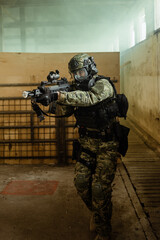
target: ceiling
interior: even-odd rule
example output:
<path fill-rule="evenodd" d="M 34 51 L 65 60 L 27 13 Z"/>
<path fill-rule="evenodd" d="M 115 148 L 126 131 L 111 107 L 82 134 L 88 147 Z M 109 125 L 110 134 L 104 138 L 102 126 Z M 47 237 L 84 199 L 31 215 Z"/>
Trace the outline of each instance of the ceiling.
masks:
<path fill-rule="evenodd" d="M 0 0 L 0 17 L 3 16 L 3 25 L 5 38 L 16 38 L 16 29 L 20 29 L 21 33 L 24 33 L 24 38 L 31 38 L 36 33 L 40 42 L 45 40 L 46 42 L 50 40 L 55 43 L 58 50 L 58 46 L 65 44 L 67 50 L 67 43 L 71 50 L 75 44 L 80 48 L 85 46 L 93 51 L 97 46 L 99 51 L 103 51 L 102 45 L 105 45 L 104 50 L 108 51 L 108 46 L 111 45 L 116 38 L 121 38 L 121 45 L 125 45 L 125 36 L 128 31 L 129 24 L 138 12 L 138 8 L 145 3 L 154 0 Z M 29 30 L 33 27 L 33 31 Z M 49 44 L 52 45 L 51 41 Z"/>

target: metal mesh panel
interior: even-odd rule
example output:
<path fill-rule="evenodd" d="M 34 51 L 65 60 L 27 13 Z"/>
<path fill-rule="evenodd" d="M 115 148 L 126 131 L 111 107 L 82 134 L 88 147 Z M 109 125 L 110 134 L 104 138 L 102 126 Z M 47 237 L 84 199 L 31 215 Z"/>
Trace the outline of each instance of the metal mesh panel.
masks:
<path fill-rule="evenodd" d="M 15 99 L 7 99 L 3 98 L 5 99 L 0 99 L 0 163 L 8 163 L 10 160 L 10 163 L 33 163 L 56 163 L 55 159 L 57 154 L 56 149 L 56 133 L 55 118 L 46 118 L 44 122 L 40 122 L 36 115 L 31 109 L 30 100 L 14 98 Z"/>
<path fill-rule="evenodd" d="M 0 163 L 14 163 L 18 164 L 23 163 L 30 163 L 34 164 L 39 163 L 57 163 L 57 161 L 62 161 L 57 157 L 61 152 L 65 152 L 65 162 L 72 163 L 72 141 L 78 137 L 77 129 L 74 128 L 75 124 L 75 118 L 72 116 L 68 118 L 56 120 L 55 118 L 46 117 L 44 121 L 40 122 L 35 113 L 31 109 L 31 104 L 29 99 L 15 98 L 1 98 L 0 101 Z M 64 138 L 65 147 L 62 143 L 64 141 L 60 138 Z M 64 122 L 64 124 L 60 124 L 60 121 Z"/>

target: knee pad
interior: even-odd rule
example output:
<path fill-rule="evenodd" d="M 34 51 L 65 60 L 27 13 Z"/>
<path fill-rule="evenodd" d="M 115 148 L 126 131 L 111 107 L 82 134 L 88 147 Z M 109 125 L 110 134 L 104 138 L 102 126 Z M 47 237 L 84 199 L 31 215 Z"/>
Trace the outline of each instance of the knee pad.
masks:
<path fill-rule="evenodd" d="M 101 183 L 94 183 L 92 186 L 92 197 L 95 199 L 100 200 L 104 200 L 105 197 L 102 185 Z"/>
<path fill-rule="evenodd" d="M 88 184 L 87 185 L 87 180 L 85 176 L 86 175 L 80 174 L 76 176 L 74 180 L 75 186 L 79 192 L 82 192 L 86 189 Z"/>

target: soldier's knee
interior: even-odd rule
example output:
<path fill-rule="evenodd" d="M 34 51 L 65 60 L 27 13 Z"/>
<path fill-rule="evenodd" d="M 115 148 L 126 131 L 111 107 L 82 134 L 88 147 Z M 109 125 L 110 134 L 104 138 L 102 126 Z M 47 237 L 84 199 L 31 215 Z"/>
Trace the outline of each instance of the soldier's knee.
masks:
<path fill-rule="evenodd" d="M 75 177 L 74 182 L 75 186 L 78 192 L 82 192 L 88 187 L 88 183 L 87 179 L 84 174 L 79 174 Z"/>
<path fill-rule="evenodd" d="M 100 183 L 96 182 L 98 183 L 93 183 L 92 186 L 92 195 L 93 199 L 102 200 L 104 199 L 105 195 L 104 194 L 104 190 L 102 184 L 99 182 Z"/>

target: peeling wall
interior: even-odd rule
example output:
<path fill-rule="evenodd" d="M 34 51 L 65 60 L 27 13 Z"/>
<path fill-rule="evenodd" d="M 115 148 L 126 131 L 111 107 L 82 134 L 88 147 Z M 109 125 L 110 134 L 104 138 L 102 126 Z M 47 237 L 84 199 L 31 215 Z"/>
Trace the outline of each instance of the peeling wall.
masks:
<path fill-rule="evenodd" d="M 130 49 L 121 54 L 121 92 L 125 93 L 128 98 L 129 102 L 129 106 L 128 117 L 130 118 L 156 140 L 160 143 L 160 33 L 156 33 L 148 39 L 142 42 Z"/>

